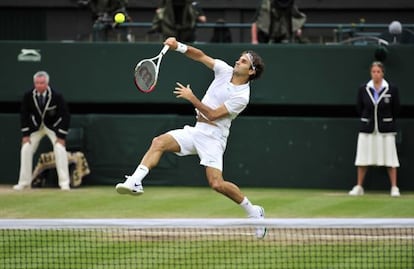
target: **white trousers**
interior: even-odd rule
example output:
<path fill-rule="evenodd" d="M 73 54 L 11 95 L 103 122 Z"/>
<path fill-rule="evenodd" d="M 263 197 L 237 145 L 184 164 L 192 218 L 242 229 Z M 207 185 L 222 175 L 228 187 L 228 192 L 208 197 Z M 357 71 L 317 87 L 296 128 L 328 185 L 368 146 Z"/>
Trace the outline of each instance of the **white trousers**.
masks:
<path fill-rule="evenodd" d="M 59 187 L 64 188 L 69 187 L 70 182 L 68 164 L 68 159 L 66 149 L 62 144 L 56 142 L 57 138 L 55 132 L 51 130 L 46 127 L 41 127 L 38 131 L 34 132 L 30 135 L 30 143 L 24 143 L 21 148 L 20 165 L 20 171 L 18 185 L 27 187 L 31 185 L 33 168 L 33 156 L 36 151 L 41 140 L 46 134 L 52 143 L 55 156 L 56 166 L 59 182 Z"/>

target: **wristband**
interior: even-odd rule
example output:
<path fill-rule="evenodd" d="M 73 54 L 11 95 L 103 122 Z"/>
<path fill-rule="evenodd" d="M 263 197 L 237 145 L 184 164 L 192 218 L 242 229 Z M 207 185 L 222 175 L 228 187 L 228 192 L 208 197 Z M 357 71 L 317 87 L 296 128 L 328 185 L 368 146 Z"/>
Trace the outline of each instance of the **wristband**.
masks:
<path fill-rule="evenodd" d="M 180 42 L 177 42 L 177 48 L 174 50 L 181 53 L 186 53 L 187 49 L 188 51 L 188 47 L 187 45 Z"/>

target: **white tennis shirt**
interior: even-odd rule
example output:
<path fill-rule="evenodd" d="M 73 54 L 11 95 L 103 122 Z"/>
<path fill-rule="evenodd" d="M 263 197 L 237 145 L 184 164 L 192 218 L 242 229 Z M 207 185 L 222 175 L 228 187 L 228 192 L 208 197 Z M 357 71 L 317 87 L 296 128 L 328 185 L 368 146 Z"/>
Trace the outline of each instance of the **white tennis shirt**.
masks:
<path fill-rule="evenodd" d="M 223 136 L 227 138 L 229 134 L 229 130 L 231 126 L 231 121 L 237 117 L 246 107 L 249 102 L 250 94 L 250 87 L 249 82 L 241 85 L 235 85 L 230 82 L 233 74 L 233 67 L 221 60 L 215 58 L 214 68 L 213 68 L 215 77 L 209 86 L 201 102 L 213 109 L 217 108 L 224 104 L 229 113 L 228 115 L 214 121 L 214 122 L 221 130 Z M 196 109 L 197 114 L 202 114 Z"/>

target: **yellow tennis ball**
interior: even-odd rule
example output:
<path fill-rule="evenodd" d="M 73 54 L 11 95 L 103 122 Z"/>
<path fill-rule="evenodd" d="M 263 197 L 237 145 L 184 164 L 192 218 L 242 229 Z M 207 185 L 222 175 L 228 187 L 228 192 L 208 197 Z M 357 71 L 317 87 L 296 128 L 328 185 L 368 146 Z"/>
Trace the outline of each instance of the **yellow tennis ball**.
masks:
<path fill-rule="evenodd" d="M 122 13 L 116 13 L 114 17 L 114 21 L 117 23 L 121 23 L 125 22 L 125 15 Z"/>

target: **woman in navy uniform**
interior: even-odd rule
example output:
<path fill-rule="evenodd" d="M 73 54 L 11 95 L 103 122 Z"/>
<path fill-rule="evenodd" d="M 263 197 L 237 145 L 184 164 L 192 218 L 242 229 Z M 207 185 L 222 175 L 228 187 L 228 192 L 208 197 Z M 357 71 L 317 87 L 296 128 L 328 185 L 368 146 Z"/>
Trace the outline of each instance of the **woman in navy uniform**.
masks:
<path fill-rule="evenodd" d="M 384 65 L 380 62 L 372 62 L 370 70 L 371 80 L 359 88 L 357 102 L 357 110 L 360 117 L 360 123 L 355 164 L 357 167 L 357 184 L 348 194 L 355 196 L 365 194 L 362 185 L 369 166 L 386 166 L 391 185 L 391 197 L 397 197 L 401 195 L 397 186 L 397 167 L 399 167 L 399 162 L 397 154 L 395 138 L 397 133 L 396 118 L 400 108 L 400 104 L 398 88 L 388 82 L 384 78 Z"/>

